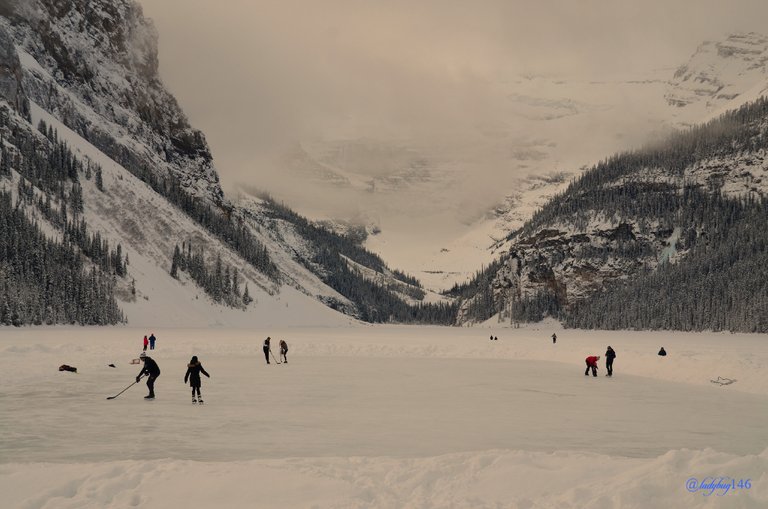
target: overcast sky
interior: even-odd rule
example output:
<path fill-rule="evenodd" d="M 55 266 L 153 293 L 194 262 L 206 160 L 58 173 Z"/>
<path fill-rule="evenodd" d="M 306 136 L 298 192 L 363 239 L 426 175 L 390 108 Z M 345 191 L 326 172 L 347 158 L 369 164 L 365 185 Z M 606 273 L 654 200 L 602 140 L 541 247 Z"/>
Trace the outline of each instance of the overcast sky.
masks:
<path fill-rule="evenodd" d="M 296 141 L 354 136 L 381 139 L 411 139 L 417 144 L 462 137 L 463 125 L 491 121 L 497 109 L 492 84 L 514 75 L 529 73 L 598 79 L 684 63 L 703 40 L 720 38 L 733 31 L 768 31 L 768 1 L 762 0 L 337 0 L 140 0 L 147 16 L 153 19 L 160 35 L 160 71 L 165 84 L 178 99 L 194 126 L 206 133 L 224 184 L 263 181 L 264 155 Z"/>

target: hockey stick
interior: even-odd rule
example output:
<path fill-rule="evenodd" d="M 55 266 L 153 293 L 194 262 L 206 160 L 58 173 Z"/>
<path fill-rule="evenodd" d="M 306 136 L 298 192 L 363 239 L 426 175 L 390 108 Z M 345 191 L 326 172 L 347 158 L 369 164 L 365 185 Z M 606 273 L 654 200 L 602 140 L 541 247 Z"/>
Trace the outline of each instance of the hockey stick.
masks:
<path fill-rule="evenodd" d="M 275 358 L 273 353 L 272 352 L 270 348 L 269 352 L 272 356 L 272 357 L 276 364 L 281 364 L 281 361 L 279 361 Z"/>
<path fill-rule="evenodd" d="M 128 386 L 120 392 L 114 396 L 108 397 L 105 399 L 110 400 L 117 398 L 120 394 L 121 394 L 127 390 L 134 385 L 138 383 L 139 382 L 134 382 Z"/>

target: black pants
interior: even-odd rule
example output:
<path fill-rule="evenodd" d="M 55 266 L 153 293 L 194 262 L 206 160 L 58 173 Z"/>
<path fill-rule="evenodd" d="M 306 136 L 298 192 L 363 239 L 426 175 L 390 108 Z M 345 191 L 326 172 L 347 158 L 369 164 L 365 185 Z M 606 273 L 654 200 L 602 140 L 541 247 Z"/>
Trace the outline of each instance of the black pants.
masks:
<path fill-rule="evenodd" d="M 597 366 L 595 365 L 591 365 L 587 363 L 587 367 L 585 371 L 585 375 L 588 375 L 589 373 L 590 368 L 592 369 L 592 373 L 596 378 L 597 374 Z"/>
<path fill-rule="evenodd" d="M 265 357 L 266 363 L 269 364 L 270 364 L 269 355 L 270 352 L 269 348 L 265 347 L 264 346 L 263 350 Z"/>
<path fill-rule="evenodd" d="M 160 375 L 154 376 L 150 375 L 147 379 L 146 383 L 149 390 L 149 395 L 150 397 L 154 397 L 154 385 L 156 378 Z"/>
<path fill-rule="evenodd" d="M 281 352 L 280 352 L 284 362 L 287 363 L 287 350 L 282 350 L 281 348 Z"/>
<path fill-rule="evenodd" d="M 192 386 L 192 395 L 194 398 L 195 394 L 196 392 L 198 397 L 199 397 L 201 393 L 200 392 L 200 385 L 196 385 L 198 386 Z"/>
<path fill-rule="evenodd" d="M 612 376 L 612 369 L 613 359 L 608 359 L 606 362 L 607 375 L 610 376 Z"/>

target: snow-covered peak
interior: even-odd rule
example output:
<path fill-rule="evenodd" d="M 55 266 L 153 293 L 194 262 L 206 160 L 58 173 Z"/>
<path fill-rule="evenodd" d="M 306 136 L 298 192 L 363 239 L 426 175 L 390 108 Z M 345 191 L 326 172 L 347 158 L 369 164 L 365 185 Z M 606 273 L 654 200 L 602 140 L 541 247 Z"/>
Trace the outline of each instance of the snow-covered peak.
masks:
<path fill-rule="evenodd" d="M 757 86 L 768 84 L 768 74 L 766 66 L 768 59 L 768 36 L 751 32 L 733 34 L 721 41 L 708 41 L 701 44 L 687 63 L 678 68 L 669 84 L 665 97 L 670 105 L 680 109 L 675 115 L 682 124 L 697 123 L 707 118 L 708 114 L 725 106 L 732 109 L 746 101 L 740 97 Z"/>

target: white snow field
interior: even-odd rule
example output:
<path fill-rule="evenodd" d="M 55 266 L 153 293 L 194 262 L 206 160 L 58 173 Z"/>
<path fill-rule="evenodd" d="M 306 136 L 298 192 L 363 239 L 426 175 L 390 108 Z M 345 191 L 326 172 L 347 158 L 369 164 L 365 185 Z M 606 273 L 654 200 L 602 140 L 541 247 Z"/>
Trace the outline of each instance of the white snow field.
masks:
<path fill-rule="evenodd" d="M 768 337 L 759 335 L 571 331 L 548 325 L 516 329 L 371 326 L 255 330 L 227 329 L 33 328 L 0 330 L 0 353 L 4 374 L 0 390 L 0 490 L 3 508 L 456 508 L 766 508 L 768 497 Z M 113 400 L 106 400 L 134 382 L 140 367 L 129 363 L 138 356 L 144 334 L 157 335 L 157 349 L 148 353 L 161 367 L 154 401 L 146 401 L 144 380 Z M 193 405 L 183 378 L 191 355 L 197 355 L 211 376 L 201 382 L 205 405 Z M 603 355 L 609 343 L 616 351 L 615 376 L 607 378 L 602 358 L 598 378 L 583 375 L 586 355 Z M 289 342 L 288 364 L 266 364 L 260 346 L 266 335 Z M 62 363 L 78 367 L 77 374 L 57 370 Z M 737 380 L 727 386 L 710 382 L 719 377 Z M 666 358 L 655 355 L 662 344 L 670 354 Z M 692 482 L 706 484 L 695 491 Z"/>

